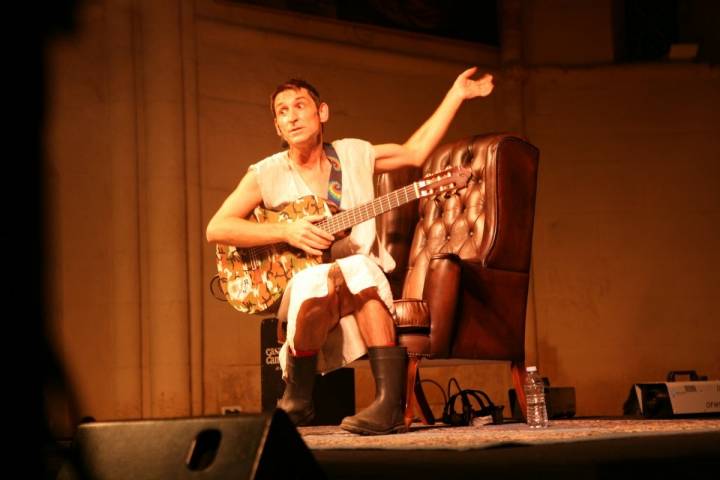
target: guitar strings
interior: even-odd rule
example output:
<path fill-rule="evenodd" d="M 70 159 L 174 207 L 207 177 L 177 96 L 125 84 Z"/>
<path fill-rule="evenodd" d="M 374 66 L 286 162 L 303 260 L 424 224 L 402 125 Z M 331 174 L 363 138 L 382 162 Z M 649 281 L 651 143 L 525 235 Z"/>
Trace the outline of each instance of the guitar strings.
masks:
<path fill-rule="evenodd" d="M 320 221 L 315 225 L 329 233 L 334 234 L 342 231 L 352 226 L 384 213 L 392 209 L 416 199 L 420 198 L 415 189 L 414 183 L 384 195 L 351 210 L 340 212 L 333 216 Z M 267 253 L 279 246 L 287 245 L 286 241 L 281 243 L 249 247 L 245 249 L 253 269 L 259 267 L 261 263 L 261 257 L 265 257 Z M 430 176 L 424 177 L 426 181 Z"/>
<path fill-rule="evenodd" d="M 333 216 L 320 221 L 315 225 L 329 233 L 334 234 L 343 231 L 351 226 L 386 212 L 405 203 L 416 199 L 414 185 L 412 184 L 381 196 L 372 201 L 351 210 L 340 212 Z M 273 244 L 249 247 L 244 250 L 252 269 L 259 268 L 263 258 L 268 256 L 274 248 L 288 244 L 285 242 Z"/>

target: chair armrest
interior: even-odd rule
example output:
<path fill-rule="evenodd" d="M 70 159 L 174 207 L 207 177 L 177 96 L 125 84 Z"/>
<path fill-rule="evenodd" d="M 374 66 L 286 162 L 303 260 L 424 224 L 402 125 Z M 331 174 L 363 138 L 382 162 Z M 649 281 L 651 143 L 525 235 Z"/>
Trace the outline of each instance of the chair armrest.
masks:
<path fill-rule="evenodd" d="M 430 356 L 430 314 L 426 303 L 422 299 L 404 298 L 393 301 L 396 315 L 395 320 L 398 345 L 406 347 L 409 357 L 426 357 Z"/>
<path fill-rule="evenodd" d="M 442 253 L 431 256 L 423 290 L 423 299 L 427 305 L 430 315 L 430 334 L 431 356 L 435 358 L 446 358 L 450 355 L 451 341 L 455 328 L 455 315 L 458 303 L 461 277 L 461 260 L 456 254 L 448 253 Z"/>
<path fill-rule="evenodd" d="M 403 298 L 394 300 L 394 305 L 396 316 L 395 323 L 399 333 L 411 333 L 409 332 L 429 333 L 430 327 L 430 314 L 427 305 L 422 299 Z"/>

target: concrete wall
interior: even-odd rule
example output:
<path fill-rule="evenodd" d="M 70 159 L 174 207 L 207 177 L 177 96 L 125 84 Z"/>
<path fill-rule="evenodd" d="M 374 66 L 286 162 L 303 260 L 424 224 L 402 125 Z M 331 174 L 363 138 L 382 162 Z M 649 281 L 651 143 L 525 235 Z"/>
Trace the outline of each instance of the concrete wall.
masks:
<path fill-rule="evenodd" d="M 690 64 L 660 64 L 578 69 L 537 69 L 530 74 L 526 92 L 527 135 L 542 149 L 533 262 L 539 363 L 545 374 L 559 384 L 576 386 L 580 412 L 596 414 L 618 414 L 633 382 L 662 380 L 669 370 L 695 369 L 716 379 L 720 374 L 720 345 L 715 308 L 720 289 L 715 277 L 720 268 L 720 131 L 720 69 Z"/>
<path fill-rule="evenodd" d="M 201 301 L 200 248 L 202 227 L 199 220 L 194 125 L 192 51 L 186 40 L 193 34 L 192 21 L 187 28 L 177 28 L 192 15 L 191 4 L 160 0 L 141 4 L 123 0 L 87 3 L 78 13 L 78 34 L 55 43 L 49 57 L 47 152 L 50 191 L 48 197 L 52 252 L 49 268 L 52 299 L 50 313 L 56 341 L 80 401 L 79 414 L 103 418 L 124 418 L 185 415 L 201 412 L 199 365 L 201 352 L 198 307 Z"/>
<path fill-rule="evenodd" d="M 50 324 L 81 404 L 80 413 L 102 419 L 211 414 L 230 404 L 254 412 L 260 407 L 259 319 L 242 315 L 211 296 L 207 283 L 215 272 L 214 249 L 204 241 L 204 225 L 252 162 L 279 149 L 268 108 L 268 96 L 277 83 L 296 75 L 314 82 L 331 107 L 328 137 L 356 136 L 375 142 L 403 141 L 432 111 L 456 74 L 471 64 L 498 74 L 497 90 L 491 97 L 464 105 L 445 140 L 501 129 L 523 131 L 541 151 L 540 173 L 527 344 L 529 357 L 554 384 L 577 387 L 579 415 L 617 414 L 632 381 L 661 379 L 668 370 L 690 368 L 720 378 L 720 336 L 714 333 L 718 284 L 711 275 L 718 270 L 718 123 L 720 74 L 716 67 L 682 64 L 587 67 L 577 63 L 606 63 L 610 45 L 609 7 L 600 1 L 567 17 L 560 1 L 555 15 L 535 2 L 519 3 L 525 15 L 523 42 L 531 68 L 506 67 L 501 58 L 523 58 L 481 46 L 201 0 L 157 1 L 106 0 L 89 3 L 81 10 L 78 34 L 53 45 L 47 142 L 53 260 L 47 268 L 53 287 Z M 464 387 L 481 388 L 502 404 L 511 381 L 507 364 L 430 367 L 423 374 L 445 385 L 449 376 L 457 376 Z M 603 42 L 564 48 L 552 21 L 564 26 L 573 19 L 592 25 Z M 366 367 L 357 369 L 357 404 L 370 402 L 373 387 Z M 427 387 L 432 401 L 440 402 L 439 393 Z M 566 63 L 561 69 L 541 66 Z"/>
<path fill-rule="evenodd" d="M 521 2 L 523 12 L 523 49 L 525 64 L 530 65 L 573 65 L 606 64 L 612 62 L 614 52 L 612 23 L 613 19 L 612 1 L 598 0 L 583 1 L 563 0 L 525 0 Z"/>

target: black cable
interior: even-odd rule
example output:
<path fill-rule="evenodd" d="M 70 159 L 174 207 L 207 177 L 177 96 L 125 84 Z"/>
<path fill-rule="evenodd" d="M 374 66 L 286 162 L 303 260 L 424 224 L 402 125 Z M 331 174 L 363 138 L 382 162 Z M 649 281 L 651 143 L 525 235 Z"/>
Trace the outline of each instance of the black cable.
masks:
<path fill-rule="evenodd" d="M 227 298 L 222 290 L 221 286 L 220 288 L 221 296 L 218 295 L 216 285 L 219 285 L 222 280 L 221 280 L 220 276 L 216 274 L 211 278 L 209 286 L 212 295 L 218 300 L 226 302 Z"/>
<path fill-rule="evenodd" d="M 450 391 L 452 382 L 453 383 L 454 383 L 458 392 L 461 392 L 462 390 L 458 382 L 455 377 L 451 377 L 448 382 L 447 390 L 447 394 L 449 398 L 451 396 Z"/>
<path fill-rule="evenodd" d="M 447 403 L 448 398 L 445 392 L 439 383 L 431 379 L 424 379 L 419 383 L 429 382 L 437 386 L 440 390 L 443 396 L 443 404 Z"/>

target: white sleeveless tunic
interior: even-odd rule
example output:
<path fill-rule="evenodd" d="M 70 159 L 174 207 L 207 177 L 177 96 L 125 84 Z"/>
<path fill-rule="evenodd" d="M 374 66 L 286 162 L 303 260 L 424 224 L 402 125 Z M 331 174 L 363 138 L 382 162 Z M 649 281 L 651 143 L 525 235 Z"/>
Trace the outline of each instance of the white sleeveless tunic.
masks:
<path fill-rule="evenodd" d="M 354 294 L 371 287 L 376 287 L 378 294 L 390 311 L 394 313 L 391 289 L 383 271 L 390 272 L 395 268 L 395 262 L 378 239 L 374 218 L 355 226 L 349 236 L 333 244 L 331 254 L 342 272 L 349 290 Z M 346 210 L 372 201 L 374 197 L 373 178 L 375 160 L 372 145 L 366 141 L 355 139 L 343 139 L 332 142 L 340 160 L 342 172 L 342 188 L 341 209 Z M 291 165 L 287 150 L 266 158 L 249 167 L 256 173 L 265 208 L 275 209 L 300 197 L 315 194 Z M 297 315 L 303 302 L 308 299 L 328 296 L 327 281 L 330 264 L 322 264 L 301 271 L 291 280 L 280 303 L 278 318 L 280 322 L 287 321 L 287 340 L 280 350 L 280 364 L 285 377 L 288 350 L 293 349 Z M 338 327 L 330 331 L 327 339 L 318 356 L 318 372 L 325 373 L 341 367 L 365 354 L 367 350 L 354 316 L 348 315 L 341 318 Z"/>

